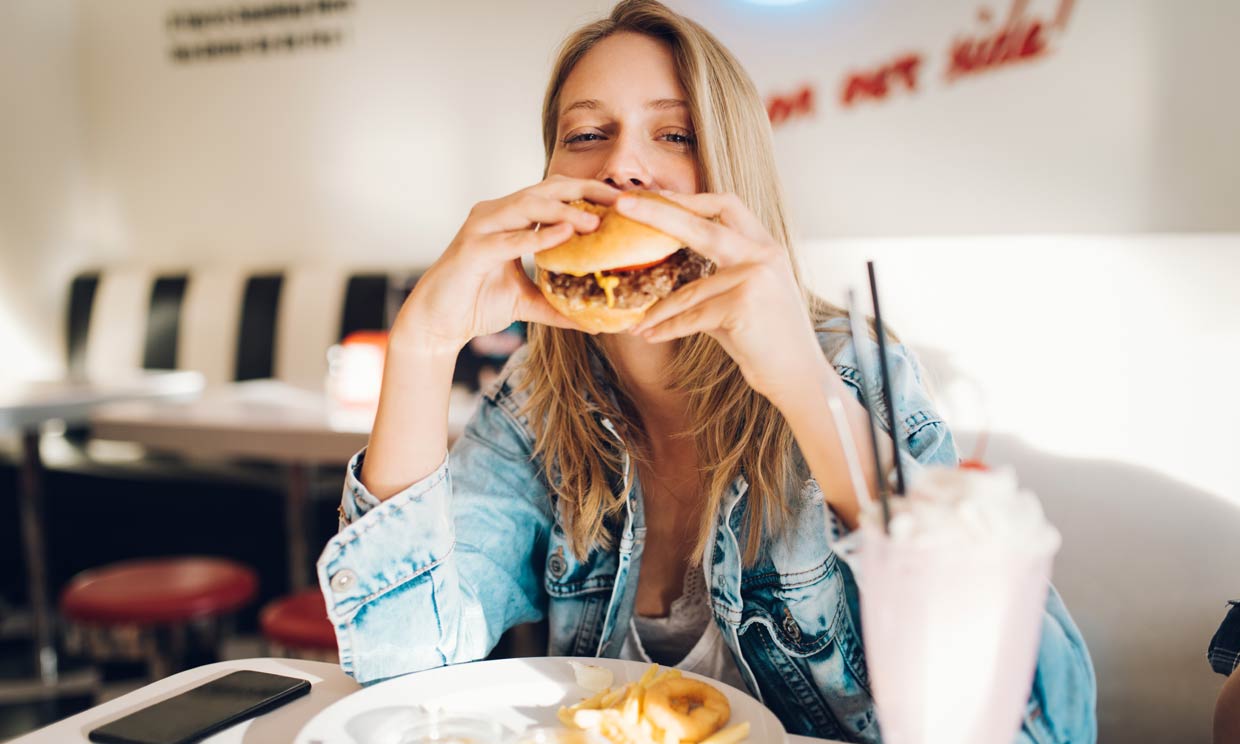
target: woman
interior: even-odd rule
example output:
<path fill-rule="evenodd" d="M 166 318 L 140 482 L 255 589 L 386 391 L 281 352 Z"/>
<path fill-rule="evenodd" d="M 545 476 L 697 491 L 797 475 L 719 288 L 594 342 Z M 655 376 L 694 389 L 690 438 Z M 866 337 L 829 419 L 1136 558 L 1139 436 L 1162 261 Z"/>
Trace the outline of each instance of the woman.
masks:
<path fill-rule="evenodd" d="M 568 38 L 553 69 L 543 111 L 546 180 L 512 195 L 476 205 L 452 243 L 416 287 L 393 326 L 380 407 L 368 448 L 349 465 L 340 532 L 324 550 L 318 568 L 346 671 L 363 681 L 485 657 L 507 628 L 547 618 L 552 654 L 656 659 L 746 687 L 776 713 L 790 732 L 859 741 L 879 741 L 859 632 L 855 583 L 828 546 L 833 533 L 856 526 L 858 507 L 827 400 L 844 398 L 853 440 L 868 442 L 854 349 L 839 311 L 808 298 L 794 266 L 772 158 L 769 126 L 756 89 L 731 54 L 701 27 L 654 2 L 626 1 Z M 607 205 L 681 239 L 717 264 L 719 270 L 660 301 L 631 333 L 589 336 L 551 308 L 522 271 L 519 258 L 596 228 L 596 218 L 565 203 L 582 198 Z M 1080 635 L 1053 592 L 1025 736 L 1034 742 L 1093 741 L 1093 677 Z M 515 319 L 530 321 L 530 340 L 492 387 L 449 457 L 445 457 L 447 399 L 455 355 L 471 337 L 504 328 Z M 957 463 L 953 440 L 931 405 L 910 352 L 897 345 L 890 361 L 901 453 L 907 468 Z M 662 190 L 689 212 L 655 201 L 622 198 L 632 189 Z"/>

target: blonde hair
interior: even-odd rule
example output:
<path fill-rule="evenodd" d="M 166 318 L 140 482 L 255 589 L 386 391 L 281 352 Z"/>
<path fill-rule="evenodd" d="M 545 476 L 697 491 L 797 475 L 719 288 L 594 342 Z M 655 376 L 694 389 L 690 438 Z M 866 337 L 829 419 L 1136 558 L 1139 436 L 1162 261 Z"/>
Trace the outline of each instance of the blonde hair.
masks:
<path fill-rule="evenodd" d="M 565 40 L 554 64 L 541 115 L 547 166 L 556 148 L 560 91 L 573 68 L 596 43 L 617 32 L 637 32 L 669 43 L 677 74 L 687 96 L 695 134 L 698 182 L 705 192 L 733 192 L 753 211 L 774 239 L 792 253 L 773 154 L 769 121 L 756 88 L 734 56 L 705 28 L 654 0 L 623 0 L 603 19 L 580 28 Z M 592 547 L 610 548 L 615 540 L 607 524 L 623 515 L 629 489 L 617 494 L 613 484 L 622 477 L 623 453 L 602 420 L 612 422 L 635 462 L 648 462 L 650 449 L 636 407 L 598 340 L 588 334 L 531 324 L 522 387 L 531 393 L 526 409 L 535 430 L 535 456 L 542 459 L 544 473 L 575 555 L 583 558 Z M 737 476 L 743 474 L 748 484 L 744 529 L 744 561 L 751 565 L 758 556 L 764 537 L 782 530 L 792 510 L 788 498 L 803 470 L 790 427 L 775 407 L 746 383 L 737 365 L 713 339 L 701 334 L 678 340 L 667 376 L 673 389 L 686 395 L 689 430 L 682 434 L 694 440 L 705 502 L 693 557 L 696 563 L 703 555 L 723 496 Z M 793 255 L 794 271 L 815 325 L 842 312 L 805 292 Z"/>

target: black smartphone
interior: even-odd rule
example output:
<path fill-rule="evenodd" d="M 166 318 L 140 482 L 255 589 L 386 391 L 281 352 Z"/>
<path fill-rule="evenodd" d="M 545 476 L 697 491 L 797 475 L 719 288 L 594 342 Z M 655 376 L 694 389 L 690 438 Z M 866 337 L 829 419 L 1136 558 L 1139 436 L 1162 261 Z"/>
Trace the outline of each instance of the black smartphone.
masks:
<path fill-rule="evenodd" d="M 238 671 L 213 680 L 175 696 L 151 705 L 90 731 L 87 738 L 102 744 L 190 744 L 246 719 L 266 712 L 309 692 L 311 685 L 307 680 L 253 671 Z"/>

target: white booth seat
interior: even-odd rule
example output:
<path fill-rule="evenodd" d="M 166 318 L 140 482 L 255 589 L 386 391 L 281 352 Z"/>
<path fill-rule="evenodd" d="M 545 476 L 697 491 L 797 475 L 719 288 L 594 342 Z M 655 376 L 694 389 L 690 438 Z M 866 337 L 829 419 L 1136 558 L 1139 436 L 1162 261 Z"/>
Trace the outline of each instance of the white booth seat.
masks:
<path fill-rule="evenodd" d="M 127 267 L 101 273 L 94 297 L 85 345 L 85 370 L 89 375 L 105 377 L 124 373 L 141 368 L 143 348 L 152 278 L 151 270 L 144 267 Z"/>
<path fill-rule="evenodd" d="M 282 292 L 276 337 L 274 368 L 276 377 L 291 384 L 308 389 L 322 389 L 327 371 L 326 354 L 328 347 L 340 340 L 342 316 L 348 277 L 356 272 L 337 267 L 311 266 L 292 269 L 287 274 Z M 386 297 L 380 301 L 386 306 Z"/>
<path fill-rule="evenodd" d="M 1196 488 L 1150 469 L 1116 461 L 1065 457 L 1042 451 L 1012 436 L 994 436 L 987 450 L 990 464 L 1015 466 L 1023 484 L 1038 493 L 1048 516 L 1065 538 L 1055 563 L 1054 580 L 1088 644 L 1098 676 L 1099 742 L 1211 742 L 1212 711 L 1224 678 L 1212 671 L 1206 658 L 1207 644 L 1228 610 L 1227 600 L 1240 598 L 1240 501 Z"/>
<path fill-rule="evenodd" d="M 207 385 L 218 385 L 231 381 L 234 373 L 236 349 L 236 336 L 239 325 L 245 277 L 248 272 L 238 267 L 210 267 L 193 271 L 188 282 L 181 312 L 177 362 L 179 368 L 198 371 L 204 375 Z"/>

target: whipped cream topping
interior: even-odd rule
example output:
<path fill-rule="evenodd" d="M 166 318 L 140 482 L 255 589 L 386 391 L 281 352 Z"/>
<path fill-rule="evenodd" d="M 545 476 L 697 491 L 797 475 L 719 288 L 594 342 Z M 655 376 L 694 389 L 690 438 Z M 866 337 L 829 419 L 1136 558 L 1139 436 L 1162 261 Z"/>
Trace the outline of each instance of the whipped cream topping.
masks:
<path fill-rule="evenodd" d="M 1014 470 L 1008 467 L 987 470 L 929 467 L 920 473 L 911 485 L 907 496 L 891 498 L 890 539 L 897 542 L 929 546 L 963 542 L 1039 552 L 1058 549 L 1060 541 L 1059 532 L 1047 521 L 1038 498 L 1030 491 L 1019 487 Z M 865 505 L 860 516 L 863 528 L 882 531 L 881 505 L 875 501 Z"/>

